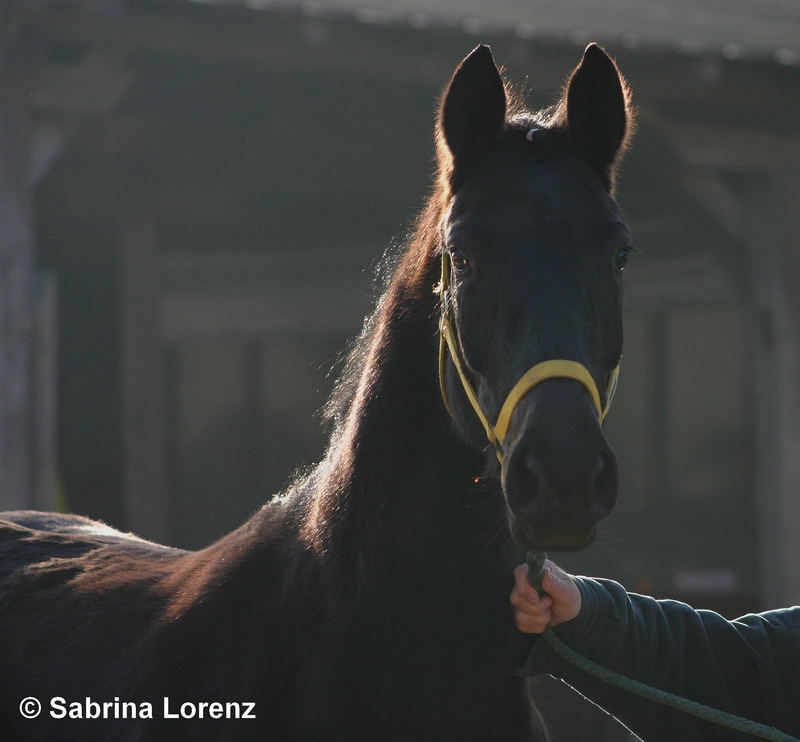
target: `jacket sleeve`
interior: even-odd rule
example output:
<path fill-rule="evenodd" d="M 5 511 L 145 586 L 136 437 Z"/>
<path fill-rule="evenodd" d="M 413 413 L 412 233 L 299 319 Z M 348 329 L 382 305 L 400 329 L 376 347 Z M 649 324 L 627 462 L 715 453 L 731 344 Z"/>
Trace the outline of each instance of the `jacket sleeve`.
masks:
<path fill-rule="evenodd" d="M 582 594 L 582 610 L 577 618 L 554 629 L 557 635 L 574 650 L 604 667 L 647 684 L 776 728 L 800 738 L 800 607 L 777 610 L 729 621 L 714 612 L 694 609 L 683 603 L 630 594 L 620 585 L 611 581 L 576 577 Z M 591 677 L 560 659 L 543 640 L 535 641 L 521 674 L 530 675 L 547 673 L 559 676 L 619 719 L 647 742 L 753 740 L 746 736 L 617 689 Z"/>

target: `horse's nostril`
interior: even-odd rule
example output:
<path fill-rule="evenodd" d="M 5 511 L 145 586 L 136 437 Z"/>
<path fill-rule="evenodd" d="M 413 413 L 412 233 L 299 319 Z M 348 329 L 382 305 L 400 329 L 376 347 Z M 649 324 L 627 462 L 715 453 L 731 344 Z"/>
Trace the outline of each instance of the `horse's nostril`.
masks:
<path fill-rule="evenodd" d="M 524 478 L 528 485 L 528 496 L 537 494 L 540 488 L 541 484 L 545 479 L 545 474 L 542 466 L 536 455 L 532 452 L 527 452 L 524 457 Z"/>
<path fill-rule="evenodd" d="M 593 515 L 598 521 L 603 519 L 611 513 L 616 502 L 618 483 L 618 475 L 615 457 L 604 454 L 600 454 L 597 459 L 593 481 L 591 510 Z"/>
<path fill-rule="evenodd" d="M 545 505 L 542 501 L 542 495 L 547 493 L 547 478 L 540 461 L 531 449 L 520 453 L 512 458 L 507 480 L 508 486 L 506 491 L 512 511 L 523 520 L 531 522 L 539 520 L 545 512 Z"/>
<path fill-rule="evenodd" d="M 604 457 L 599 453 L 595 458 L 593 470 L 590 473 L 590 481 L 597 482 L 600 478 L 605 468 L 605 461 Z"/>

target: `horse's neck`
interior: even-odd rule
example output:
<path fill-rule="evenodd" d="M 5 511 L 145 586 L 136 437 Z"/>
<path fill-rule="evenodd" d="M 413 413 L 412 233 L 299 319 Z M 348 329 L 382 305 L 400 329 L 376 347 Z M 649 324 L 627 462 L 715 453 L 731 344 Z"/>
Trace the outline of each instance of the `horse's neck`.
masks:
<path fill-rule="evenodd" d="M 437 373 L 436 308 L 433 299 L 424 300 L 412 310 L 390 307 L 376 329 L 348 415 L 320 470 L 306 530 L 319 550 L 342 559 L 344 567 L 365 585 L 373 582 L 375 574 L 409 577 L 417 570 L 432 569 L 445 558 L 461 559 L 457 552 L 473 548 L 477 540 L 484 544 L 496 518 L 481 519 L 468 509 L 477 502 L 486 510 L 486 501 L 502 502 L 490 493 L 476 489 L 473 479 L 480 473 L 482 458 L 457 440 L 440 398 Z"/>
<path fill-rule="evenodd" d="M 345 641 L 346 651 L 358 652 L 364 642 L 366 658 L 390 651 L 391 662 L 398 663 L 404 651 L 412 655 L 420 635 L 444 647 L 451 640 L 453 612 L 463 609 L 458 634 L 475 638 L 481 650 L 473 648 L 472 665 L 483 667 L 473 652 L 488 653 L 508 626 L 507 593 L 511 566 L 508 563 L 502 497 L 496 485 L 474 483 L 484 465 L 483 456 L 457 440 L 440 397 L 437 378 L 436 304 L 432 298 L 411 312 L 408 306 L 387 308 L 377 325 L 348 410 L 342 419 L 325 460 L 289 493 L 263 510 L 218 546 L 226 552 L 213 560 L 219 569 L 240 571 L 237 579 L 217 579 L 210 571 L 207 578 L 215 584 L 254 584 L 257 590 L 283 590 L 281 601 L 296 602 L 299 615 L 317 616 L 326 642 Z M 387 632 L 392 632 L 391 651 L 382 645 Z M 443 653 L 431 655 L 432 663 Z"/>

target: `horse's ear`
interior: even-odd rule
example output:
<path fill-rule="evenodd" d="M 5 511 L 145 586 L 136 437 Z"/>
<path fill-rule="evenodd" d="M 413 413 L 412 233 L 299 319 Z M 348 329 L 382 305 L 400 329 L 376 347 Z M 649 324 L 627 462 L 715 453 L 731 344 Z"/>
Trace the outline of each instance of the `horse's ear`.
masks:
<path fill-rule="evenodd" d="M 566 120 L 559 123 L 566 126 L 570 140 L 577 151 L 598 173 L 609 188 L 613 187 L 616 166 L 627 145 L 632 127 L 632 110 L 630 100 L 630 92 L 615 63 L 602 48 L 595 44 L 590 44 L 586 49 L 582 59 L 569 78 L 561 108 L 562 119 L 566 108 Z"/>
<path fill-rule="evenodd" d="M 452 157 L 451 181 L 457 173 L 462 173 L 486 154 L 498 142 L 504 126 L 506 110 L 506 96 L 505 87 L 488 46 L 480 45 L 463 60 L 456 70 L 443 96 L 438 121 L 440 138 Z"/>

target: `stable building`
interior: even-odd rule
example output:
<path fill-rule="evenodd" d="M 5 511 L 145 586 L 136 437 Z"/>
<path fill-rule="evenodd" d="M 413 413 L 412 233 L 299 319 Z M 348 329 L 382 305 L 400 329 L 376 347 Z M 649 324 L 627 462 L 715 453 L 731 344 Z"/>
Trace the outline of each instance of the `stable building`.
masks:
<path fill-rule="evenodd" d="M 402 242 L 430 184 L 434 102 L 457 62 L 479 42 L 487 42 L 532 105 L 548 106 L 590 39 L 611 51 L 633 88 L 639 129 L 621 173 L 618 196 L 639 248 L 627 271 L 626 344 L 619 392 L 607 425 L 622 471 L 621 500 L 591 549 L 562 561 L 574 569 L 613 577 L 636 589 L 734 613 L 800 602 L 800 226 L 796 205 L 800 199 L 800 11 L 774 0 L 740 0 L 723 12 L 712 2 L 663 4 L 653 2 L 493 3 L 491 15 L 479 3 L 383 2 L 157 2 L 12 0 L 0 14 L 0 507 L 68 508 L 179 546 L 199 547 L 232 528 L 323 452 L 325 437 L 319 417 L 340 353 L 375 301 L 373 279 L 385 251 Z"/>

